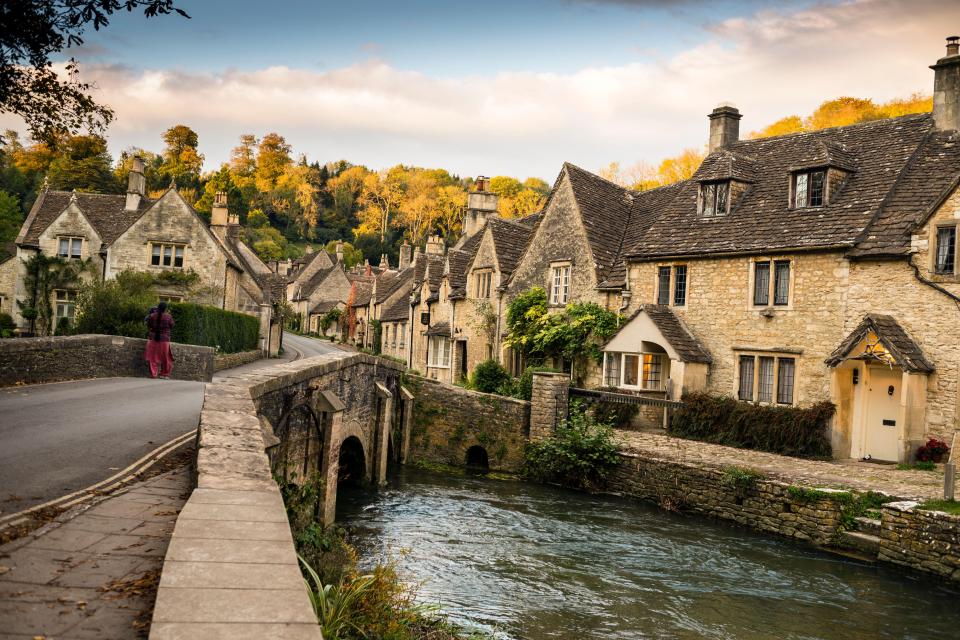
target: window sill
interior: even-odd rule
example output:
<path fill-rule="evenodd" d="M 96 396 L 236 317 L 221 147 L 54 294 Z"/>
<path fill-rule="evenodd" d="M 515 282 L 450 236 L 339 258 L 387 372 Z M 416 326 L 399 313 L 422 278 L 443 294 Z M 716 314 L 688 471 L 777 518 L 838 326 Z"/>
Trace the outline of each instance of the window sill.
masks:
<path fill-rule="evenodd" d="M 934 271 L 930 271 L 929 278 L 932 282 L 939 283 L 956 283 L 960 282 L 960 273 L 942 273 Z"/>

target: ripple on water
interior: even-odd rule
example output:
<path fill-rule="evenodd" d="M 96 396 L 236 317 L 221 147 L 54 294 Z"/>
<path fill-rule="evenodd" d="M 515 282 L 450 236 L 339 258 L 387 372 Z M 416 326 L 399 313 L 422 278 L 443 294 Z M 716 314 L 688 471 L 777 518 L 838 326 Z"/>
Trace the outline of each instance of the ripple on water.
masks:
<path fill-rule="evenodd" d="M 478 629 L 499 630 L 499 637 L 532 640 L 579 638 L 627 639 L 648 638 L 764 638 L 805 639 L 957 638 L 960 619 L 956 593 L 929 580 L 901 576 L 889 569 L 865 565 L 699 518 L 666 513 L 646 505 L 526 484 L 444 476 L 404 469 L 385 491 L 373 493 L 342 495 L 337 514 L 367 558 L 396 557 L 402 570 L 421 585 L 420 599 L 436 604 L 456 622 Z"/>

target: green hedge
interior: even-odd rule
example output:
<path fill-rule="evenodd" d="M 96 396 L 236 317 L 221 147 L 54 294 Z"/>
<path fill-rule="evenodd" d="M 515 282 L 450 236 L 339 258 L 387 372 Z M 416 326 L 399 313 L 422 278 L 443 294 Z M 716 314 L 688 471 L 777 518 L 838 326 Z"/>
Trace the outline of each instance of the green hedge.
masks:
<path fill-rule="evenodd" d="M 171 333 L 171 340 L 180 343 L 215 347 L 221 353 L 233 353 L 257 349 L 259 345 L 259 319 L 254 316 L 191 303 L 171 303 L 168 308 L 175 321 L 175 325 Z"/>
<path fill-rule="evenodd" d="M 803 458 L 829 458 L 832 453 L 829 431 L 830 421 L 835 411 L 834 405 L 826 401 L 804 408 L 759 405 L 740 401 L 729 397 L 718 397 L 703 393 L 692 393 L 684 396 L 684 406 L 674 411 L 668 431 L 671 435 L 741 448 L 757 450 Z"/>

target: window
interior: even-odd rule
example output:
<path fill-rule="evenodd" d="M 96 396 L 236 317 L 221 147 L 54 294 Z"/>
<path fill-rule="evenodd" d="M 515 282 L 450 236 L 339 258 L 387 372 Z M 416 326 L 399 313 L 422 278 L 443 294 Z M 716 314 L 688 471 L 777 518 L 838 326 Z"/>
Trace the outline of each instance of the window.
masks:
<path fill-rule="evenodd" d="M 956 260 L 956 245 L 957 227 L 942 227 L 937 230 L 936 254 L 935 267 L 935 272 L 939 274 L 952 274 L 955 272 Z"/>
<path fill-rule="evenodd" d="M 608 387 L 616 387 L 620 385 L 620 366 L 622 354 L 617 352 L 610 352 L 605 354 L 606 362 L 606 367 L 604 381 L 604 385 Z"/>
<path fill-rule="evenodd" d="M 686 301 L 687 285 L 687 265 L 676 265 L 674 266 L 662 266 L 658 268 L 657 283 L 657 304 L 666 305 L 671 304 L 671 299 L 674 306 L 684 306 Z M 671 294 L 671 283 L 672 285 L 672 297 Z"/>
<path fill-rule="evenodd" d="M 74 259 L 80 259 L 82 255 L 82 248 L 83 238 L 77 237 L 58 237 L 58 257 Z"/>
<path fill-rule="evenodd" d="M 659 353 L 630 353 L 608 352 L 605 356 L 604 382 L 606 386 L 617 387 L 625 387 L 648 390 L 663 390 L 666 377 L 665 373 L 666 369 L 665 354 Z"/>
<path fill-rule="evenodd" d="M 184 263 L 184 246 L 182 245 L 151 243 L 151 265 L 178 268 L 182 268 Z"/>
<path fill-rule="evenodd" d="M 825 201 L 825 180 L 826 172 L 822 170 L 817 171 L 801 172 L 794 174 L 793 190 L 794 196 L 792 205 L 797 208 L 814 207 L 824 206 Z"/>
<path fill-rule="evenodd" d="M 570 273 L 571 265 L 561 265 L 552 267 L 552 282 L 550 303 L 554 305 L 563 305 L 567 303 L 569 295 Z"/>
<path fill-rule="evenodd" d="M 765 403 L 776 403 L 789 405 L 794 403 L 795 373 L 795 357 L 772 355 L 740 355 L 738 359 L 739 368 L 738 379 L 738 398 L 743 401 Z"/>
<path fill-rule="evenodd" d="M 729 182 L 718 182 L 714 183 L 705 183 L 700 185 L 700 215 L 707 217 L 712 217 L 725 215 L 728 211 L 729 199 Z"/>
<path fill-rule="evenodd" d="M 487 271 L 475 274 L 475 290 L 477 298 L 489 298 L 491 293 L 492 273 L 493 272 Z"/>
<path fill-rule="evenodd" d="M 657 303 L 661 305 L 669 305 L 670 299 L 671 267 L 667 266 L 661 266 L 658 270 L 658 294 Z"/>
<path fill-rule="evenodd" d="M 772 298 L 773 306 L 788 306 L 790 301 L 790 270 L 791 266 L 789 260 L 779 260 L 775 261 L 758 261 L 754 263 L 754 273 L 753 306 L 769 306 Z"/>
<path fill-rule="evenodd" d="M 67 318 L 72 322 L 75 316 L 76 298 L 76 291 L 60 290 L 55 290 L 56 310 L 56 317 L 58 321 L 62 318 Z"/>
<path fill-rule="evenodd" d="M 686 273 L 687 269 L 685 265 L 679 265 L 674 267 L 674 293 L 673 302 L 674 306 L 685 306 L 686 288 Z"/>
<path fill-rule="evenodd" d="M 428 345 L 429 349 L 428 366 L 446 368 L 450 367 L 450 351 L 451 353 L 450 340 L 444 336 L 431 336 Z"/>
<path fill-rule="evenodd" d="M 399 326 L 399 330 L 398 345 L 400 349 L 404 348 L 404 342 L 406 330 L 406 323 L 401 323 Z"/>

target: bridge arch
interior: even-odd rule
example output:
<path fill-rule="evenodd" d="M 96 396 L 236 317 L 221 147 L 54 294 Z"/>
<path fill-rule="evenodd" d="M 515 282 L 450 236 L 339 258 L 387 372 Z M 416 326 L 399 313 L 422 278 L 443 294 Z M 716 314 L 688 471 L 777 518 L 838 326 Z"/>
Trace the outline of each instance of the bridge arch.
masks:
<path fill-rule="evenodd" d="M 480 471 L 485 471 L 489 470 L 489 459 L 488 454 L 485 448 L 479 445 L 473 445 L 467 450 L 465 464 L 470 469 Z"/>
<path fill-rule="evenodd" d="M 281 416 L 273 430 L 278 442 L 271 460 L 274 474 L 281 476 L 284 481 L 292 481 L 301 480 L 322 470 L 321 458 L 323 447 L 323 427 L 321 418 L 308 402 L 302 402 L 293 406 Z"/>

